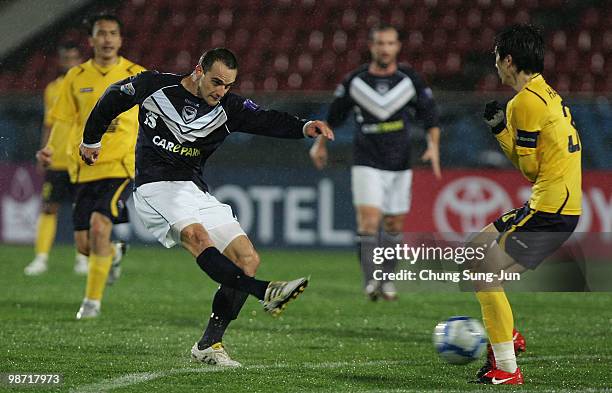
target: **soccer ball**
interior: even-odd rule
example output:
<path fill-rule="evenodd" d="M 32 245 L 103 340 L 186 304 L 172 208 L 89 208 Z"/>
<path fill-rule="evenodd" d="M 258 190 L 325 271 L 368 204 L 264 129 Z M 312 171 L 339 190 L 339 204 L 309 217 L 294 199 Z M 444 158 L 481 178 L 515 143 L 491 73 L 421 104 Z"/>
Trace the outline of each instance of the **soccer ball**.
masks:
<path fill-rule="evenodd" d="M 452 364 L 467 364 L 481 357 L 486 348 L 487 337 L 484 328 L 480 322 L 472 318 L 465 316 L 456 316 L 448 319 L 437 324 L 433 333 L 433 343 L 441 358 Z"/>

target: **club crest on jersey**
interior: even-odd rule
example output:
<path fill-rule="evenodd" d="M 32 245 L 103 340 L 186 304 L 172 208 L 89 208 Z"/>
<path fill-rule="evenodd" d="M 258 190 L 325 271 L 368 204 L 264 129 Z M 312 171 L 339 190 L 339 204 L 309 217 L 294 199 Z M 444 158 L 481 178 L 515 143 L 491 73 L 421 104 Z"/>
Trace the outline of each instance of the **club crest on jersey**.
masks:
<path fill-rule="evenodd" d="M 376 86 L 376 91 L 380 94 L 382 95 L 388 92 L 389 90 L 389 85 L 386 83 L 378 83 Z"/>
<path fill-rule="evenodd" d="M 189 123 L 193 121 L 196 117 L 197 113 L 197 109 L 191 106 L 187 106 L 183 107 L 181 115 L 183 120 L 186 122 L 184 123 Z"/>
<path fill-rule="evenodd" d="M 134 96 L 135 94 L 135 89 L 132 83 L 131 82 L 120 86 L 120 91 L 127 95 Z"/>

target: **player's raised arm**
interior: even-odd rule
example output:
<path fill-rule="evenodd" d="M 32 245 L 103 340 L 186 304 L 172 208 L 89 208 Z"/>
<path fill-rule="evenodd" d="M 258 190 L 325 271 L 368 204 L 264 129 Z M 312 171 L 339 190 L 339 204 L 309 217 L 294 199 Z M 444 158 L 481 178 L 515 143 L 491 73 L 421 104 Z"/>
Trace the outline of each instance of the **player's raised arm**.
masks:
<path fill-rule="evenodd" d="M 234 94 L 229 94 L 226 98 L 226 108 L 232 113 L 229 117 L 228 126 L 228 131 L 241 131 L 247 133 L 272 137 L 291 139 L 299 139 L 305 137 L 316 137 L 320 135 L 328 139 L 334 140 L 333 132 L 323 121 L 307 121 L 287 113 L 274 110 L 266 110 L 261 108 L 251 100 Z"/>
<path fill-rule="evenodd" d="M 93 165 L 97 159 L 102 145 L 101 144 L 102 137 L 111 123 L 117 116 L 133 107 L 135 105 L 139 104 L 145 95 L 144 88 L 145 83 L 155 73 L 147 71 L 123 80 L 111 85 L 98 101 L 89 116 L 86 123 L 83 135 L 83 140 L 80 146 L 79 151 L 81 158 L 89 165 Z"/>

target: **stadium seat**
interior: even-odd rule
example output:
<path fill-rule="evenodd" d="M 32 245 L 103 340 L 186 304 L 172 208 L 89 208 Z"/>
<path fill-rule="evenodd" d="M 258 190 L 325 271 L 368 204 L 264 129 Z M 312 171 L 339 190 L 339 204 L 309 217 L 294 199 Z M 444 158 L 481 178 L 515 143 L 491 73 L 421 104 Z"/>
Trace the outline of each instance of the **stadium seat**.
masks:
<path fill-rule="evenodd" d="M 244 81 L 245 89 L 266 85 L 269 90 L 305 88 L 329 90 L 334 87 L 325 85 L 327 78 L 337 82 L 349 71 L 367 59 L 368 29 L 379 21 L 390 22 L 400 28 L 404 51 L 400 56 L 436 81 L 462 74 L 465 66 L 481 58 L 489 58 L 496 32 L 508 24 L 529 22 L 535 16 L 540 20 L 563 6 L 569 19 L 564 24 L 548 23 L 555 28 L 546 32 L 545 39 L 549 49 L 544 60 L 547 73 L 560 72 L 566 76 L 559 78 L 566 87 L 600 90 L 607 85 L 612 44 L 612 13 L 604 13 L 592 2 L 586 6 L 580 2 L 568 3 L 563 0 L 477 0 L 469 3 L 459 0 L 374 0 L 367 2 L 356 0 L 268 0 L 263 7 L 261 0 L 227 0 L 221 3 L 211 0 L 132 0 L 117 3 L 116 12 L 124 22 L 124 38 L 123 55 L 150 68 L 169 71 L 181 69 L 194 62 L 205 48 L 213 46 L 227 46 L 238 54 L 242 77 L 249 73 L 252 78 Z M 87 35 L 74 21 L 82 19 L 82 14 L 54 25 L 53 44 L 37 38 L 30 43 L 31 51 L 27 54 L 14 54 L 19 60 L 14 68 L 0 71 L 0 90 L 10 90 L 18 87 L 38 91 L 55 76 L 46 70 L 55 57 L 53 49 L 55 43 L 70 40 L 82 43 L 83 49 L 88 48 Z M 496 90 L 501 87 L 489 74 L 465 79 L 463 89 Z M 262 79 L 252 76 L 265 65 L 271 66 L 274 74 Z M 580 78 L 585 69 L 593 74 L 593 81 Z M 315 71 L 327 73 L 324 78 L 314 77 Z M 28 78 L 35 78 L 37 83 L 28 83 Z M 476 87 L 468 84 L 477 79 Z"/>

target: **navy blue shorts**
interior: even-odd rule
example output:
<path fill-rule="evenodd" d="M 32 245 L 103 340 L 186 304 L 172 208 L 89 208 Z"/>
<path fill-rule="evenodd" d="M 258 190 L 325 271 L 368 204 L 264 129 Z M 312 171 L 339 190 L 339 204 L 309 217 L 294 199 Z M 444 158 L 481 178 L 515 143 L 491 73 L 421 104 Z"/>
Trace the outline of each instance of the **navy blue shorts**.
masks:
<path fill-rule="evenodd" d="M 554 213 L 549 213 L 533 210 L 526 203 L 523 207 L 512 210 L 504 214 L 494 222 L 496 229 L 500 232 L 497 241 L 501 248 L 518 263 L 529 269 L 534 269 L 545 259 L 559 249 L 575 230 L 580 216 L 574 215 L 565 215 Z"/>

